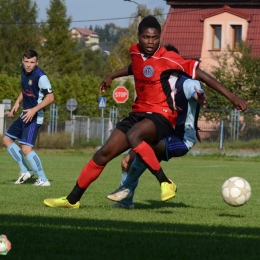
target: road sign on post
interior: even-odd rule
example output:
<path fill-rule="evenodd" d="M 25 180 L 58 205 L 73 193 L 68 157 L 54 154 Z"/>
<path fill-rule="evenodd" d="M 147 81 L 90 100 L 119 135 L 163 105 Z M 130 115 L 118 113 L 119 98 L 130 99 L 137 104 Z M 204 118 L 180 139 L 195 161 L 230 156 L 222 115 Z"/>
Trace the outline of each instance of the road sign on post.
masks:
<path fill-rule="evenodd" d="M 106 97 L 99 97 L 98 100 L 98 107 L 101 108 L 101 112 L 102 126 L 102 130 L 101 135 L 102 133 L 101 140 L 102 146 L 104 143 L 104 124 L 105 126 L 104 119 L 104 109 L 106 106 Z"/>
<path fill-rule="evenodd" d="M 77 105 L 77 101 L 75 100 L 77 99 L 71 98 L 67 101 L 66 106 L 67 110 L 70 110 L 68 111 L 73 112 L 75 109 L 76 111 Z"/>
<path fill-rule="evenodd" d="M 98 107 L 101 108 L 105 108 L 106 106 L 106 97 L 99 97 L 98 100 Z"/>
<path fill-rule="evenodd" d="M 113 99 L 118 103 L 124 103 L 128 100 L 129 94 L 128 90 L 123 86 L 119 86 L 115 88 L 113 92 Z"/>

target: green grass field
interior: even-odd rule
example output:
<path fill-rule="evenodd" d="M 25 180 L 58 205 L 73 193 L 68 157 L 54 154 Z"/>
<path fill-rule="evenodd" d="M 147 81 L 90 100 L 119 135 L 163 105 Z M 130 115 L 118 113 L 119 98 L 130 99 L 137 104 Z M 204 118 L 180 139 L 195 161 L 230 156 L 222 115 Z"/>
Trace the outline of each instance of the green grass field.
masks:
<path fill-rule="evenodd" d="M 33 187 L 34 178 L 19 186 L 12 183 L 17 179 L 19 170 L 6 151 L 2 149 L 0 153 L 1 159 L 0 202 L 0 234 L 6 234 L 12 244 L 12 250 L 5 256 L 0 256 L 1 259 L 30 259 L 34 260 L 43 259 L 85 259 L 89 260 L 118 259 L 153 259 L 158 260 L 181 259 L 236 259 L 260 259 L 260 223 L 259 219 L 260 209 L 260 187 L 259 158 L 245 158 L 218 156 L 188 156 L 172 160 L 167 163 L 163 163 L 163 167 L 168 176 L 177 184 L 178 190 L 177 197 L 165 203 L 160 201 L 160 188 L 155 178 L 147 170 L 141 178 L 139 187 L 136 192 L 135 203 L 135 210 L 114 209 L 110 207 L 113 203 L 106 199 L 106 195 L 118 187 L 120 178 L 120 164 L 121 156 L 109 163 L 97 181 L 92 184 L 81 199 L 81 209 L 58 209 L 45 207 L 43 203 L 44 198 L 65 196 L 71 191 L 80 172 L 84 165 L 92 157 L 82 152 L 56 151 L 38 151 L 46 173 L 51 182 L 51 187 Z M 221 199 L 221 187 L 224 181 L 231 176 L 240 176 L 244 178 L 252 185 L 252 199 L 244 206 L 236 208 L 229 206 Z"/>

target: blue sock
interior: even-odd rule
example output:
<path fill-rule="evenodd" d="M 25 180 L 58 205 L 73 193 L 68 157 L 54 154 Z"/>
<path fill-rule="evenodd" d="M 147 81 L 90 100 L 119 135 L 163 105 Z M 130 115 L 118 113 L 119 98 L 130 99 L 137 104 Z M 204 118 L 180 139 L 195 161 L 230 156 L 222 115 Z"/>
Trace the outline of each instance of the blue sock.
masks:
<path fill-rule="evenodd" d="M 13 143 L 11 145 L 7 147 L 7 150 L 11 156 L 18 164 L 20 168 L 20 172 L 23 173 L 25 173 L 30 170 L 25 160 L 21 150 L 17 144 Z"/>
<path fill-rule="evenodd" d="M 122 175 L 121 179 L 120 186 L 124 186 L 123 185 L 127 177 L 127 175 L 128 173 L 124 171 L 122 171 Z"/>
<path fill-rule="evenodd" d="M 122 175 L 121 179 L 120 186 L 123 186 L 127 177 L 127 172 L 123 171 L 122 170 Z"/>
<path fill-rule="evenodd" d="M 127 199 L 121 201 L 119 202 L 125 205 L 129 205 L 133 204 L 133 199 L 136 187 L 137 187 L 139 178 L 146 169 L 147 168 L 143 163 L 143 162 L 136 157 L 131 165 L 131 166 L 127 175 L 127 177 L 124 182 L 123 185 L 125 187 L 130 189 L 132 193 L 131 197 Z"/>
<path fill-rule="evenodd" d="M 35 171 L 37 173 L 38 177 L 39 180 L 40 178 L 43 182 L 47 181 L 47 179 L 43 170 L 40 158 L 38 156 L 34 151 L 32 151 L 26 156 L 34 172 Z"/>

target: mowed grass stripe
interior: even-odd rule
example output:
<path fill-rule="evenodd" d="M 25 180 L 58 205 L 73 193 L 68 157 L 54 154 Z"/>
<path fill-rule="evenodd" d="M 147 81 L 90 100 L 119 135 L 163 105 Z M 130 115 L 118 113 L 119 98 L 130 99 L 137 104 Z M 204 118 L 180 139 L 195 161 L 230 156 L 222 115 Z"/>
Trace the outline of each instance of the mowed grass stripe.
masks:
<path fill-rule="evenodd" d="M 220 158 L 197 156 L 188 156 L 161 163 L 167 175 L 177 184 L 178 190 L 176 198 L 165 203 L 160 201 L 160 187 L 154 176 L 150 172 L 146 171 L 140 180 L 135 199 L 135 210 L 111 209 L 112 202 L 106 199 L 106 195 L 118 187 L 120 179 L 120 156 L 109 163 L 100 177 L 91 185 L 82 198 L 80 209 L 56 209 L 45 207 L 42 200 L 49 197 L 59 197 L 67 195 L 73 187 L 79 174 L 85 163 L 89 161 L 91 155 L 75 152 L 54 152 L 38 151 L 47 175 L 51 182 L 51 187 L 32 187 L 35 178 L 21 185 L 12 184 L 17 178 L 19 170 L 6 151 L 1 151 L 0 210 L 0 234 L 6 234 L 12 243 L 12 249 L 5 258 L 10 259 L 159 259 L 258 259 L 260 251 L 259 196 L 260 191 L 259 184 L 260 179 L 257 159 L 243 158 Z M 252 199 L 245 205 L 238 208 L 231 207 L 224 203 L 221 197 L 221 187 L 224 181 L 231 176 L 240 176 L 246 179 L 252 187 Z"/>

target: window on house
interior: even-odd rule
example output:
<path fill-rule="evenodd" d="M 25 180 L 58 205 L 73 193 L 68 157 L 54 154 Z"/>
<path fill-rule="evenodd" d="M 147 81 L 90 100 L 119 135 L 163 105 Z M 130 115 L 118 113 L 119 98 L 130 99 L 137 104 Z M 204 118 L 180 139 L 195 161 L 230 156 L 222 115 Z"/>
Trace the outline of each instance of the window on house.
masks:
<path fill-rule="evenodd" d="M 221 42 L 222 26 L 220 25 L 213 25 L 212 28 L 212 50 L 221 50 Z"/>
<path fill-rule="evenodd" d="M 231 26 L 232 30 L 232 44 L 231 42 L 232 49 L 237 50 L 239 46 L 239 44 L 242 39 L 242 26 L 240 25 L 233 25 Z"/>

